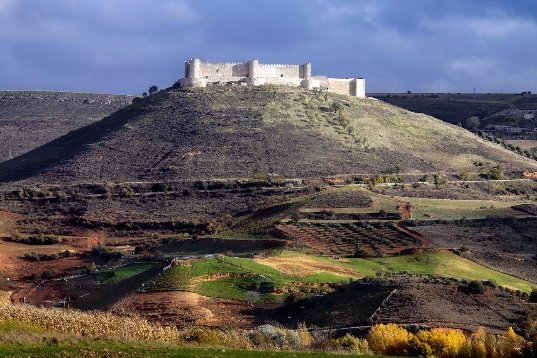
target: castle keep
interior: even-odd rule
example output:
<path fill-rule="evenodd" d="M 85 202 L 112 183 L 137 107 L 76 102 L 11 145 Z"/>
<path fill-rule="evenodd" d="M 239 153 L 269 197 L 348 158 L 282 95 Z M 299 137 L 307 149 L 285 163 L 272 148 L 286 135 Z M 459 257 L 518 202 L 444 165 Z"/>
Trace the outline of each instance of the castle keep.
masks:
<path fill-rule="evenodd" d="M 179 80 L 179 86 L 184 88 L 193 87 L 205 87 L 209 85 L 222 85 L 233 82 L 248 85 L 256 86 L 266 84 L 297 86 L 301 86 L 308 89 L 319 88 L 325 88 L 330 92 L 357 97 L 365 98 L 365 79 L 361 78 L 340 79 L 323 76 L 311 76 L 311 63 L 300 65 L 276 64 L 261 64 L 256 59 L 243 63 L 215 63 L 205 62 L 195 58 L 185 61 L 185 78 Z"/>

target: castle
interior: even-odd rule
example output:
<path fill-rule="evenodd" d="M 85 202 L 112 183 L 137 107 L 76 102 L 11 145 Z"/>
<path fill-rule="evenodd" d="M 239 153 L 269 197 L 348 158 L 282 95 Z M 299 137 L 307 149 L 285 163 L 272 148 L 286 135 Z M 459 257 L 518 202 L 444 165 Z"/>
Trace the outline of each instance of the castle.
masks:
<path fill-rule="evenodd" d="M 185 61 L 185 77 L 177 82 L 181 88 L 198 87 L 205 87 L 209 85 L 223 85 L 227 83 L 237 83 L 255 86 L 266 84 L 296 86 L 301 86 L 307 89 L 320 88 L 326 89 L 330 92 L 357 97 L 365 98 L 365 79 L 361 78 L 342 79 L 323 76 L 311 76 L 311 63 L 300 65 L 278 64 L 261 64 L 256 59 L 243 63 L 215 63 L 205 62 L 195 58 Z"/>

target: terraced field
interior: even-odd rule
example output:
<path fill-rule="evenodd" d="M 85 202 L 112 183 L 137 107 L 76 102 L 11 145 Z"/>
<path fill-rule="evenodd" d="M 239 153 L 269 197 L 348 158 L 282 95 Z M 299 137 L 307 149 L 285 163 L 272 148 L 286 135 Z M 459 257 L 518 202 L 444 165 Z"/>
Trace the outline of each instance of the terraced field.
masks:
<path fill-rule="evenodd" d="M 303 254 L 290 251 L 283 251 L 272 256 L 251 259 L 220 256 L 209 259 L 183 260 L 144 285 L 142 291 L 147 292 L 180 291 L 190 291 L 204 296 L 240 300 L 245 301 L 252 300 L 252 292 L 257 292 L 256 302 L 281 302 L 289 293 L 298 292 L 306 295 L 331 292 L 337 286 L 354 279 L 404 273 L 454 278 L 460 280 L 486 280 L 495 281 L 498 285 L 529 293 L 534 285 L 527 281 L 494 271 L 447 251 L 436 251 L 392 257 L 360 259 L 361 258 L 335 259 Z"/>
<path fill-rule="evenodd" d="M 281 224 L 276 227 L 283 234 L 323 255 L 353 256 L 360 249 L 372 256 L 382 256 L 386 254 L 396 254 L 406 249 L 421 247 L 422 243 L 417 236 L 411 235 L 411 233 L 400 228 L 391 222 L 359 221 L 302 221 L 295 223 Z"/>
<path fill-rule="evenodd" d="M 442 199 L 395 197 L 399 200 L 409 202 L 412 208 L 412 218 L 420 220 L 435 219 L 451 220 L 470 219 L 478 219 L 490 217 L 506 217 L 521 216 L 525 213 L 513 209 L 512 206 L 518 205 L 527 203 L 520 201 L 479 200 L 462 200 Z"/>

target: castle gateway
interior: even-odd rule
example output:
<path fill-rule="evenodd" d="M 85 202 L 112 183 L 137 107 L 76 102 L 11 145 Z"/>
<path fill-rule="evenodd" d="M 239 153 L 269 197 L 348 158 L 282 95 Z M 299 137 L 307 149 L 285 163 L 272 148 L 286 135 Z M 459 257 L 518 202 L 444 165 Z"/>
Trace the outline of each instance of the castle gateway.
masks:
<path fill-rule="evenodd" d="M 215 63 L 205 62 L 195 58 L 185 61 L 185 78 L 178 81 L 180 87 L 186 88 L 191 87 L 205 87 L 209 85 L 222 85 L 231 82 L 236 82 L 254 86 L 266 84 L 296 86 L 301 86 L 307 89 L 320 88 L 325 88 L 330 92 L 357 97 L 365 98 L 365 78 L 352 78 L 342 79 L 323 76 L 311 76 L 311 63 L 300 65 L 276 64 L 261 64 L 256 59 L 243 63 Z"/>

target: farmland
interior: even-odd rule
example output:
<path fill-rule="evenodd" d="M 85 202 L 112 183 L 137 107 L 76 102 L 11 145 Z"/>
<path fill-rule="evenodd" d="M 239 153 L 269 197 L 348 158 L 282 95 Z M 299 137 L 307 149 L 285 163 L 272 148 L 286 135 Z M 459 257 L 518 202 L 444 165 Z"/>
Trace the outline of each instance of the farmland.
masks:
<path fill-rule="evenodd" d="M 416 237 L 411 235 L 406 231 L 399 229 L 393 223 L 371 222 L 347 222 L 325 221 L 306 222 L 302 221 L 295 224 L 284 224 L 277 226 L 278 230 L 301 244 L 305 245 L 324 255 L 330 254 L 346 256 L 354 255 L 359 250 L 363 250 L 362 255 L 381 256 L 388 254 L 394 254 L 406 249 L 419 247 L 423 243 Z"/>
<path fill-rule="evenodd" d="M 179 290 L 195 292 L 205 296 L 231 299 L 248 300 L 248 291 L 261 292 L 259 299 L 263 302 L 277 302 L 283 299 L 282 293 L 298 292 L 305 288 L 313 292 L 330 291 L 330 286 L 324 284 L 341 284 L 353 279 L 405 273 L 421 275 L 455 278 L 459 280 L 470 280 L 493 281 L 502 286 L 521 291 L 529 292 L 533 286 L 531 283 L 481 266 L 469 260 L 446 251 L 420 253 L 393 257 L 361 259 L 348 258 L 339 260 L 285 251 L 276 255 L 258 259 L 238 258 L 221 256 L 217 258 L 202 260 L 188 260 L 173 267 L 145 286 L 144 292 Z"/>
<path fill-rule="evenodd" d="M 310 329 L 355 329 L 363 336 L 374 323 L 399 322 L 414 328 L 449 327 L 474 330 L 481 326 L 498 334 L 511 326 L 523 334 L 532 309 L 529 295 L 537 283 L 535 225 L 536 182 L 520 176 L 526 170 L 533 171 L 537 164 L 457 127 L 371 99 L 362 100 L 269 86 L 257 88 L 212 88 L 188 91 L 172 88 L 140 100 L 101 120 L 63 136 L 1 165 L 0 182 L 0 290 L 10 291 L 9 300 L 24 306 L 62 307 L 55 312 L 60 317 L 71 308 L 106 311 L 117 317 L 143 319 L 159 327 L 210 327 L 216 331 L 253 330 L 274 323 L 277 330 L 294 329 L 303 321 Z M 183 354 L 182 348 L 155 347 L 146 348 L 160 354 Z M 493 180 L 485 175 L 498 165 L 505 181 Z M 70 353 L 67 342 L 56 345 Z M 341 105 L 340 115 L 329 109 Z M 71 352 L 78 352 L 75 339 Z"/>
<path fill-rule="evenodd" d="M 524 214 L 519 211 L 512 209 L 512 206 L 518 205 L 525 202 L 509 201 L 487 200 L 463 200 L 441 199 L 415 198 L 403 197 L 396 197 L 396 199 L 406 201 L 410 203 L 412 207 L 412 218 L 418 220 L 434 219 L 459 220 L 464 218 L 469 219 L 478 219 L 490 217 L 506 217 L 521 216 Z"/>

